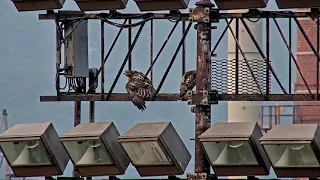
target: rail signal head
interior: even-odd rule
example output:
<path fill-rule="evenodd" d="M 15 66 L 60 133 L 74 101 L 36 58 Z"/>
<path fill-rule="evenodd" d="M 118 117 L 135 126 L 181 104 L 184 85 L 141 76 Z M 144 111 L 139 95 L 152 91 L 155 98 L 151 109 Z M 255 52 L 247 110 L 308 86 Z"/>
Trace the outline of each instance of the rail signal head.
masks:
<path fill-rule="evenodd" d="M 80 9 L 80 10 L 85 11 L 90 11 L 107 10 L 115 10 L 122 9 L 126 8 L 126 7 L 128 0 L 75 0 L 76 3 Z"/>
<path fill-rule="evenodd" d="M 272 164 L 274 170 L 278 177 L 320 177 L 320 161 L 319 163 L 320 155 L 319 147 L 320 143 L 320 130 L 318 124 L 292 124 L 290 125 L 277 125 L 275 126 L 263 136 L 260 140 Z"/>
<path fill-rule="evenodd" d="M 282 0 L 276 0 L 277 6 L 278 4 L 279 9 L 283 9 L 294 8 L 294 9 L 299 8 L 319 8 L 320 6 L 320 2 L 317 0 L 310 0 L 298 1 Z"/>
<path fill-rule="evenodd" d="M 191 158 L 190 154 L 177 133 L 171 123 L 167 122 L 160 122 L 156 123 L 140 123 L 136 125 L 124 134 L 119 137 L 119 141 L 131 160 L 131 162 L 135 167 L 141 176 L 152 176 L 179 175 L 183 174 Z"/>
<path fill-rule="evenodd" d="M 93 176 L 116 175 L 120 175 L 124 174 L 130 162 L 128 157 L 118 142 L 119 133 L 114 124 L 112 123 L 89 123 L 85 124 L 80 124 L 75 127 L 71 130 L 62 136 L 60 138 L 70 157 L 73 163 L 79 172 L 81 176 Z"/>
<path fill-rule="evenodd" d="M 224 10 L 241 9 L 252 9 L 263 8 L 267 7 L 267 4 L 269 0 L 247 0 L 243 1 L 235 0 L 215 0 L 215 1 L 217 5 L 220 10 Z"/>
<path fill-rule="evenodd" d="M 261 145 L 258 138 L 262 137 L 262 133 L 257 123 L 255 122 L 233 122 L 231 123 L 220 123 L 216 124 L 199 136 L 199 139 L 211 165 L 216 175 L 221 176 L 241 176 L 264 175 L 269 175 L 270 164 L 267 158 L 266 154 Z M 232 171 L 229 169 L 232 168 Z"/>
<path fill-rule="evenodd" d="M 61 9 L 63 6 L 65 2 L 65 0 L 11 0 L 14 4 L 15 5 L 17 10 L 20 11 L 31 11 L 42 10 L 46 10 Z"/>
<path fill-rule="evenodd" d="M 0 144 L 1 150 L 14 173 L 18 177 L 46 176 L 51 175 L 62 175 L 65 168 L 69 160 L 67 153 L 59 140 L 59 137 L 52 124 L 50 123 L 35 123 L 33 124 L 17 124 L 13 126 L 4 132 L 0 136 Z"/>
<path fill-rule="evenodd" d="M 162 1 L 156 0 L 134 0 L 141 11 L 149 11 L 168 10 L 173 10 L 186 9 L 188 6 L 190 0 L 160 0 Z"/>

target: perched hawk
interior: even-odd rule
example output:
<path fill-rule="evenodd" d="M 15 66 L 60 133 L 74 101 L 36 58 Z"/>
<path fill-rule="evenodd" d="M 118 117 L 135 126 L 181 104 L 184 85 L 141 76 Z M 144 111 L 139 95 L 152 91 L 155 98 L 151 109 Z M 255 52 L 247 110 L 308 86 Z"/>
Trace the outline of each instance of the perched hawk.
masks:
<path fill-rule="evenodd" d="M 125 76 L 128 77 L 128 81 L 126 85 L 126 90 L 130 99 L 135 106 L 138 107 L 139 110 L 143 111 L 146 109 L 145 100 L 150 100 L 153 96 L 155 92 L 155 90 L 152 84 L 152 83 L 147 76 L 140 72 L 132 70 L 126 70 L 124 73 Z"/>
<path fill-rule="evenodd" d="M 192 70 L 194 71 L 189 71 L 184 74 L 181 81 L 180 90 L 180 100 L 183 100 L 185 95 L 187 94 L 187 92 L 191 90 L 195 87 L 196 83 L 196 70 Z"/>

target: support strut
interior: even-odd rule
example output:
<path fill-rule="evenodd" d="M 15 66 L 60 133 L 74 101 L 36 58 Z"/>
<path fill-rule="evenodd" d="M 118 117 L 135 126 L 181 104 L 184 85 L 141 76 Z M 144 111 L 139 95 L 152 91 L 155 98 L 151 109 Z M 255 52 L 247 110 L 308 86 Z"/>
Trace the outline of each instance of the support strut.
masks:
<path fill-rule="evenodd" d="M 211 23 L 206 22 L 202 21 L 197 23 L 197 66 L 196 89 L 197 92 L 202 91 L 208 91 L 210 87 L 210 79 L 211 75 L 210 73 L 211 51 Z M 195 142 L 195 173 L 205 173 L 210 174 L 210 166 L 205 154 L 201 147 L 201 144 L 198 138 L 198 136 L 205 132 L 206 130 L 210 128 L 211 124 L 211 110 L 210 105 L 197 105 L 196 108 L 200 110 L 196 112 L 195 119 L 196 117 Z M 198 12 L 202 10 L 204 14 L 207 8 L 211 8 L 213 4 L 207 3 L 203 3 L 206 1 L 200 1 L 196 3 L 197 7 L 196 8 Z"/>

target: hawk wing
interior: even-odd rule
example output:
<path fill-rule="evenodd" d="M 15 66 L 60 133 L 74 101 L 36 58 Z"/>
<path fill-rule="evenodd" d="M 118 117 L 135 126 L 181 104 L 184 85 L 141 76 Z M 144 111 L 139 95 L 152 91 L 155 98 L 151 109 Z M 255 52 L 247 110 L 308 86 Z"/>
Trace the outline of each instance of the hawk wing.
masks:
<path fill-rule="evenodd" d="M 138 94 L 140 84 L 139 81 L 129 81 L 126 85 L 126 90 L 128 94 L 129 98 L 131 101 L 139 110 L 143 111 L 146 109 L 145 100 L 144 102 L 143 97 L 140 96 L 139 93 Z"/>
<path fill-rule="evenodd" d="M 147 82 L 143 82 L 142 84 L 141 82 L 142 86 L 138 89 L 138 92 L 139 96 L 143 97 L 144 100 L 150 100 L 153 96 L 156 90 L 155 89 L 152 84 L 151 84 Z"/>
<path fill-rule="evenodd" d="M 189 71 L 184 74 L 181 81 L 180 90 L 180 98 L 183 98 L 189 90 L 191 90 L 195 87 L 196 83 L 196 72 L 195 70 L 193 71 Z"/>
<path fill-rule="evenodd" d="M 139 110 L 143 111 L 146 109 L 145 100 L 148 100 L 152 98 L 154 94 L 155 90 L 151 84 L 142 81 L 134 80 L 129 80 L 129 81 L 126 85 L 126 89 L 129 96 L 129 98 L 132 102 Z"/>
<path fill-rule="evenodd" d="M 152 84 L 152 83 L 148 77 L 141 72 L 136 71 L 132 76 L 130 79 L 133 79 L 139 81 L 144 82 L 148 84 Z"/>

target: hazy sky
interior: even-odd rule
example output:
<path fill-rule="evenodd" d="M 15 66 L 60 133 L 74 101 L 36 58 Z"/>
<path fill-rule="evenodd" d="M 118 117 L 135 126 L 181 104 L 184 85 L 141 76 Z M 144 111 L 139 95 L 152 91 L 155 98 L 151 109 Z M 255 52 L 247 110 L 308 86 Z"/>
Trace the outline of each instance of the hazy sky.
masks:
<path fill-rule="evenodd" d="M 53 21 L 38 21 L 38 14 L 46 11 L 28 12 L 18 13 L 12 2 L 8 0 L 0 0 L 0 51 L 2 63 L 0 67 L 0 109 L 7 108 L 9 115 L 9 124 L 39 122 L 52 122 L 60 135 L 73 128 L 73 102 L 40 103 L 39 95 L 55 95 L 54 83 L 55 65 L 55 27 Z M 98 102 L 96 108 L 96 122 L 113 121 L 121 134 L 138 122 L 148 122 L 171 121 L 193 156 L 194 150 L 193 142 L 188 140 L 194 136 L 194 117 L 186 103 L 170 102 L 161 103 L 157 102 L 147 103 L 148 108 L 146 112 L 140 112 L 129 102 Z M 283 82 L 287 85 L 288 77 L 288 55 L 286 47 L 280 40 L 280 36 L 272 22 L 271 31 L 271 59 L 274 64 L 274 68 Z M 127 49 L 127 31 L 124 31 L 109 59 L 106 68 L 106 91 L 109 88 L 125 56 Z M 147 24 L 133 52 L 133 68 L 145 72 L 149 66 L 149 39 L 150 25 Z M 181 23 L 155 66 L 154 77 L 154 82 L 157 86 L 174 52 L 181 37 Z M 100 60 L 100 40 L 99 21 L 89 21 L 89 59 L 90 67 L 98 67 Z M 166 82 L 163 84 L 162 92 L 178 92 L 181 75 L 181 54 L 179 53 Z M 174 24 L 166 20 L 155 22 L 154 57 Z M 194 69 L 196 60 L 196 31 L 192 27 L 187 38 L 187 70 Z M 216 122 L 223 122 L 227 120 L 226 102 L 220 102 L 212 107 L 212 125 Z M 105 50 L 108 50 L 119 28 L 106 25 L 106 43 Z M 227 58 L 227 40 L 226 35 L 217 49 L 218 59 Z M 218 29 L 212 31 L 213 46 L 225 27 L 225 22 L 217 23 Z M 73 0 L 66 0 L 63 10 L 79 10 Z M 82 103 L 82 122 L 88 122 L 88 103 Z M 138 12 L 138 8 L 133 1 L 129 1 L 127 8 L 121 12 Z M 125 79 L 122 75 L 119 82 L 114 92 L 124 92 Z M 133 167 L 129 167 L 125 177 L 139 178 L 138 174 Z M 279 20 L 285 34 L 287 34 L 288 28 L 286 20 Z M 271 0 L 267 9 L 272 10 L 277 9 L 276 3 Z M 272 87 L 273 93 L 281 93 L 279 88 L 273 81 Z M 186 172 L 192 172 L 194 164 L 192 157 Z M 71 165 L 65 171 L 66 176 L 71 175 Z M 190 7 L 194 6 L 195 0 L 190 0 Z M 294 26 L 293 37 L 297 34 Z M 138 28 L 133 28 L 134 36 Z M 295 37 L 293 43 L 295 48 Z"/>

